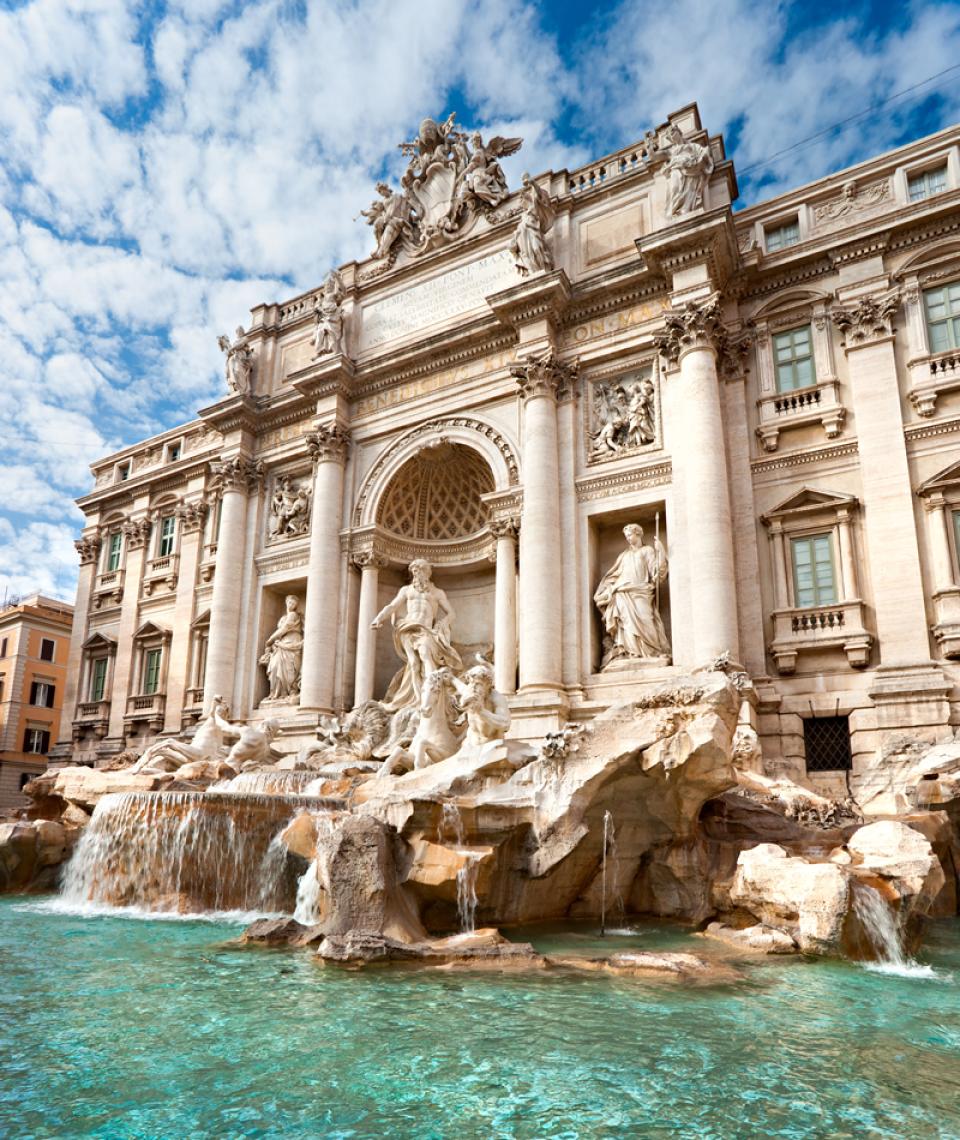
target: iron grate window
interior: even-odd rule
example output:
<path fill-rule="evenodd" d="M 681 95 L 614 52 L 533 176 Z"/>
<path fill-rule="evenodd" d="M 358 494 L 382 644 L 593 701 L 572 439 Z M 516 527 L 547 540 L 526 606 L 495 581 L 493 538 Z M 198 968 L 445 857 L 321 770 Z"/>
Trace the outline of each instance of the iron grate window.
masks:
<path fill-rule="evenodd" d="M 852 769 L 852 759 L 850 743 L 849 720 L 848 716 L 824 716 L 804 719 L 804 737 L 807 772 L 848 771 Z"/>

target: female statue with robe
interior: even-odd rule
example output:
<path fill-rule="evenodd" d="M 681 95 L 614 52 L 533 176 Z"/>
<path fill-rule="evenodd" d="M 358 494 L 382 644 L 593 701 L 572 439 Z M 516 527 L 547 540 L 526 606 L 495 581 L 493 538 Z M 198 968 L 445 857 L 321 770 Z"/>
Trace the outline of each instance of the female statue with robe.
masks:
<path fill-rule="evenodd" d="M 623 531 L 628 545 L 600 581 L 594 599 L 602 614 L 606 635 L 601 670 L 621 658 L 654 660 L 658 663 L 668 664 L 671 651 L 658 609 L 658 585 L 667 580 L 668 560 L 662 544 L 656 538 L 654 547 L 643 545 L 643 530 L 638 524 L 628 524 Z"/>
<path fill-rule="evenodd" d="M 286 609 L 273 633 L 267 638 L 260 662 L 265 666 L 270 686 L 268 700 L 277 700 L 296 696 L 299 692 L 303 645 L 303 620 L 299 610 L 299 600 L 295 595 L 288 595 L 285 600 Z"/>

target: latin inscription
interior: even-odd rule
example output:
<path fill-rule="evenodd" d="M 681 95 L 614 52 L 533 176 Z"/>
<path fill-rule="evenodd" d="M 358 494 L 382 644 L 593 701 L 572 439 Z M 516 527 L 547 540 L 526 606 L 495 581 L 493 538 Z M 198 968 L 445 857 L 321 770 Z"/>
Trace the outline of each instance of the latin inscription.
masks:
<path fill-rule="evenodd" d="M 361 351 L 398 339 L 475 309 L 483 307 L 486 296 L 517 284 L 519 280 L 511 255 L 505 250 L 452 270 L 434 279 L 414 285 L 394 295 L 363 306 L 360 345 Z"/>
<path fill-rule="evenodd" d="M 493 373 L 506 368 L 516 360 L 516 351 L 511 349 L 504 352 L 465 363 L 455 368 L 442 371 L 405 384 L 400 384 L 378 393 L 357 400 L 354 406 L 354 416 L 359 417 L 378 412 L 404 402 L 460 383 L 467 380 Z"/>

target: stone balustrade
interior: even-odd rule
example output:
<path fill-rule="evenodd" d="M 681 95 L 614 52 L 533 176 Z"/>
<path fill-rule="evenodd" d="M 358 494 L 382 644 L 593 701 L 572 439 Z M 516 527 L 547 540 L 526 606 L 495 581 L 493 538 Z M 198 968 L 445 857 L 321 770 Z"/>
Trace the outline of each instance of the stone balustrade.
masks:
<path fill-rule="evenodd" d="M 846 411 L 840 400 L 840 387 L 838 379 L 829 379 L 803 388 L 763 396 L 757 401 L 759 420 L 757 435 L 764 449 L 769 452 L 777 450 L 781 432 L 816 424 L 821 424 L 828 439 L 834 439 L 840 434 Z"/>
<path fill-rule="evenodd" d="M 868 663 L 873 640 L 865 624 L 865 604 L 857 599 L 825 606 L 784 608 L 773 612 L 774 637 L 770 649 L 780 674 L 791 674 L 795 671 L 798 658 L 802 653 L 843 650 L 851 668 L 864 668 Z"/>

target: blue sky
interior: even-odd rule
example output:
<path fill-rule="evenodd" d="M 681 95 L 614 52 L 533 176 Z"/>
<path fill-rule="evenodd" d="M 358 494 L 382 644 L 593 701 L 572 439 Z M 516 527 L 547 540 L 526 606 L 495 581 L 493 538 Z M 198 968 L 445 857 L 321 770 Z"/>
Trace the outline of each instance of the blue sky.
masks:
<path fill-rule="evenodd" d="M 522 169 L 570 168 L 634 141 L 670 111 L 696 99 L 708 130 L 723 132 L 739 172 L 742 206 L 960 120 L 960 69 L 772 162 L 771 155 L 960 62 L 960 3 L 771 3 L 743 0 L 574 4 L 517 0 L 265 0 L 135 4 L 114 0 L 34 0 L 0 5 L 0 432 L 0 596 L 37 589 L 71 598 L 77 573 L 73 539 L 83 522 L 72 500 L 90 488 L 88 464 L 97 457 L 191 418 L 222 391 L 222 362 L 215 336 L 245 322 L 250 306 L 316 286 L 331 266 L 368 253 L 370 235 L 353 218 L 370 200 L 374 179 L 399 172 L 398 141 L 412 136 L 421 118 L 456 111 L 464 125 L 526 138 L 507 171 L 514 185 Z"/>

